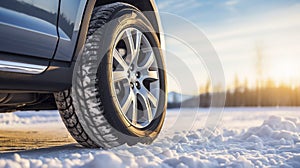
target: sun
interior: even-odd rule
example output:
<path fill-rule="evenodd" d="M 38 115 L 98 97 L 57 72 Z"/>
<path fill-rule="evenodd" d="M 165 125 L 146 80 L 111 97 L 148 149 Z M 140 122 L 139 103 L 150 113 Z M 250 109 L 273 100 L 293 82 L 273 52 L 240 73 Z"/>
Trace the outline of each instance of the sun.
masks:
<path fill-rule="evenodd" d="M 297 80 L 297 76 L 299 79 L 299 64 L 298 66 L 299 60 L 290 59 L 286 59 L 282 58 L 283 59 L 271 60 L 269 62 L 268 70 L 269 68 L 268 77 L 269 77 L 275 81 L 277 83 L 286 83 L 288 84 L 289 82 Z"/>

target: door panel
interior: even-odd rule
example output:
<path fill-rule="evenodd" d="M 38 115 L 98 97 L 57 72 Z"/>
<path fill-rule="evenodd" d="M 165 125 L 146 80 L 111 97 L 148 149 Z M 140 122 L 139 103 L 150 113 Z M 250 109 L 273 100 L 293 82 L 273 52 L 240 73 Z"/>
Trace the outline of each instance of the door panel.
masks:
<path fill-rule="evenodd" d="M 47 58 L 52 58 L 58 41 L 57 28 L 57 15 L 58 10 L 59 0 L 0 0 L 0 52 L 6 52 L 10 53 L 17 54 Z"/>
<path fill-rule="evenodd" d="M 60 6 L 60 13 L 58 25 L 58 30 L 60 39 L 57 48 L 56 54 L 54 58 L 57 60 L 67 61 L 71 61 L 72 59 L 75 47 L 76 46 L 79 33 L 79 30 L 81 25 L 85 7 L 86 7 L 87 1 L 88 0 L 62 0 Z"/>

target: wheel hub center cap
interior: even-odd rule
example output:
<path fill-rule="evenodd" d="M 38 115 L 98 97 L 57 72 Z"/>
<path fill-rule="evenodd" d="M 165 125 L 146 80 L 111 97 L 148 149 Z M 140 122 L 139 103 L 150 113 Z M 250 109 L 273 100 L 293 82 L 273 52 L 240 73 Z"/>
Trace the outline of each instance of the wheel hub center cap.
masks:
<path fill-rule="evenodd" d="M 137 72 L 131 71 L 129 73 L 129 77 L 133 83 L 134 82 L 137 80 L 136 73 Z"/>

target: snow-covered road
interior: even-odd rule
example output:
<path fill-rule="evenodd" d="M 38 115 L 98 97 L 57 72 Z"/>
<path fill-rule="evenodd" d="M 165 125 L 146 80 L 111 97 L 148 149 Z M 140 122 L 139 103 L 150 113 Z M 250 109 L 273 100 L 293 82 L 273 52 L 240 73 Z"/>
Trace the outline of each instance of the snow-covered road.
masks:
<path fill-rule="evenodd" d="M 300 108 L 226 108 L 222 114 L 222 121 L 216 121 L 218 126 L 216 130 L 210 133 L 210 137 L 203 136 L 210 131 L 205 129 L 208 114 L 207 109 L 184 109 L 180 111 L 176 109 L 168 111 L 167 120 L 161 135 L 152 145 L 148 146 L 140 144 L 132 147 L 126 146 L 122 146 L 112 150 L 90 149 L 84 149 L 72 143 L 68 145 L 52 147 L 15 153 L 0 153 L 0 168 L 5 167 L 11 167 L 15 168 L 22 167 L 300 167 Z M 0 130 L 10 129 L 37 128 L 55 130 L 65 131 L 62 127 L 58 112 L 49 112 L 31 113 L 0 114 Z"/>

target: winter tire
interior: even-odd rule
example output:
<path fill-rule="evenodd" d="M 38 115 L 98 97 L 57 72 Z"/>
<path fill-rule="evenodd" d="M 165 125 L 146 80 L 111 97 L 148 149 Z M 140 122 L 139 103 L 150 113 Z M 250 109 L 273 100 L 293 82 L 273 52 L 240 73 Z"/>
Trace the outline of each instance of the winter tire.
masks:
<path fill-rule="evenodd" d="M 164 121 L 166 110 L 166 75 L 163 57 L 160 47 L 160 43 L 157 34 L 148 20 L 139 10 L 132 6 L 124 3 L 113 3 L 113 4 L 97 7 L 94 10 L 91 18 L 84 48 L 81 54 L 78 56 L 74 70 L 72 88 L 63 92 L 55 93 L 56 102 L 63 121 L 70 133 L 78 143 L 86 147 L 95 147 L 110 148 L 126 144 L 133 145 L 139 142 L 149 144 L 157 137 L 162 127 Z"/>

